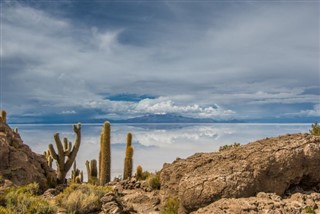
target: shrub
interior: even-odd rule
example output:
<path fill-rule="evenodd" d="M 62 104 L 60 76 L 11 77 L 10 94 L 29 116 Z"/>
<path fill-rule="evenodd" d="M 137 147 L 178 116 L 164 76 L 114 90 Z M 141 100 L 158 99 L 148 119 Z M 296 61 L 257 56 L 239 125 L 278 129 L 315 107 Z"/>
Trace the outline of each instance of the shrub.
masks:
<path fill-rule="evenodd" d="M 309 129 L 310 134 L 317 136 L 320 136 L 320 126 L 316 121 L 314 124 L 313 123 L 311 127 L 313 128 L 310 130 Z"/>
<path fill-rule="evenodd" d="M 51 204 L 44 199 L 40 196 L 36 195 L 39 193 L 39 185 L 35 183 L 33 183 L 28 185 L 17 188 L 12 188 L 8 189 L 5 193 L 5 200 L 6 208 L 15 213 L 36 214 L 52 214 L 56 213 L 57 209 L 56 206 Z"/>
<path fill-rule="evenodd" d="M 10 209 L 0 206 L 0 213 L 3 214 L 14 214 Z"/>
<path fill-rule="evenodd" d="M 313 208 L 309 206 L 306 206 L 308 207 L 304 207 L 306 208 L 304 209 L 306 213 L 316 214 L 314 213 L 316 213 L 314 209 L 315 208 Z"/>
<path fill-rule="evenodd" d="M 147 178 L 147 183 L 150 188 L 154 190 L 155 189 L 160 189 L 161 184 L 160 183 L 160 174 L 161 173 L 157 172 L 154 174 L 149 174 L 149 176 Z"/>
<path fill-rule="evenodd" d="M 163 207 L 162 206 L 161 214 L 178 214 L 179 204 L 179 200 L 177 198 L 169 197 L 166 201 Z"/>
<path fill-rule="evenodd" d="M 100 200 L 104 195 L 107 192 L 111 190 L 110 187 L 96 186 L 89 184 L 72 184 L 63 191 L 63 193 L 59 194 L 56 199 L 57 203 L 62 207 L 66 209 L 68 213 L 77 213 L 82 214 L 100 211 L 102 205 Z"/>
<path fill-rule="evenodd" d="M 230 149 L 235 148 L 240 146 L 240 143 L 233 143 L 235 144 L 228 145 L 220 146 L 219 151 L 229 150 Z"/>

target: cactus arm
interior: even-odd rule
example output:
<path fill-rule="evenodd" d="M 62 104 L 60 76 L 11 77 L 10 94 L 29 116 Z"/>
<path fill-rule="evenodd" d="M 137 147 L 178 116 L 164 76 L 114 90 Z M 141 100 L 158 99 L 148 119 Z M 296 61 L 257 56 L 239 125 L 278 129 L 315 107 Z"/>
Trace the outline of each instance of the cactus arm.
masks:
<path fill-rule="evenodd" d="M 53 159 L 57 160 L 57 162 L 59 158 L 57 154 L 54 149 L 53 145 L 51 144 L 50 143 L 48 147 L 50 152 L 50 153 Z"/>
<path fill-rule="evenodd" d="M 74 133 L 75 131 L 76 137 L 75 142 L 73 148 L 71 152 L 68 156 L 68 158 L 66 162 L 64 167 L 65 171 L 67 171 L 71 168 L 72 164 L 75 159 L 79 149 L 81 141 L 81 126 L 79 123 L 78 125 L 74 125 L 73 127 Z"/>

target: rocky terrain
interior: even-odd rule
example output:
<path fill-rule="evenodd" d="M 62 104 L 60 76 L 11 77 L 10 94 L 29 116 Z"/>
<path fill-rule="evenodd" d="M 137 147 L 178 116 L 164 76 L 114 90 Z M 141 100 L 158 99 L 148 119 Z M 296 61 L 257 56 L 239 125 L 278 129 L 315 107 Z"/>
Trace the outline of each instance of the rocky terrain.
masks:
<path fill-rule="evenodd" d="M 161 186 L 161 193 L 162 201 L 165 201 L 169 196 L 178 198 L 180 202 L 180 213 L 189 213 L 210 205 L 208 209 L 227 202 L 231 204 L 231 200 L 240 204 L 247 199 L 236 200 L 230 198 L 243 198 L 254 197 L 260 192 L 274 193 L 279 196 L 283 196 L 292 189 L 297 188 L 306 191 L 319 191 L 320 175 L 320 138 L 307 134 L 289 134 L 283 136 L 261 140 L 242 146 L 219 152 L 196 154 L 186 159 L 179 159 L 170 164 L 165 164 L 160 174 Z M 200 210 L 199 213 L 206 213 Z M 256 200 L 260 201 L 261 197 Z"/>
<path fill-rule="evenodd" d="M 160 174 L 161 190 L 155 190 L 149 187 L 146 181 L 139 181 L 135 178 L 113 181 L 106 185 L 110 187 L 108 191 L 103 191 L 99 199 L 100 205 L 99 210 L 91 213 L 139 213 L 146 214 L 169 213 L 192 213 L 196 214 L 223 213 L 320 213 L 320 137 L 307 134 L 289 134 L 282 136 L 260 140 L 238 147 L 232 147 L 221 152 L 199 153 L 185 159 L 178 159 L 170 164 L 164 164 Z M 17 130 L 12 130 L 0 117 L 0 178 L 2 177 L 0 192 L 4 192 L 7 187 L 24 185 L 34 182 L 39 183 L 41 190 L 48 190 L 41 196 L 47 200 L 53 200 L 62 192 L 66 185 L 58 186 L 54 189 L 48 189 L 48 184 L 55 184 L 56 172 L 48 167 L 44 156 L 33 153 L 29 147 L 24 144 Z M 174 199 L 180 209 L 170 212 L 160 212 L 170 199 Z M 68 213 L 59 207 L 58 213 Z M 0 205 L 6 204 L 0 200 Z"/>
<path fill-rule="evenodd" d="M 56 176 L 54 170 L 48 167 L 45 157 L 41 155 L 35 153 L 30 149 L 28 145 L 24 144 L 17 130 L 18 129 L 13 130 L 4 122 L 0 119 L 0 176 L 11 181 L 16 185 L 23 185 L 35 182 L 39 183 L 41 189 L 45 190 L 50 184 L 54 184 Z"/>

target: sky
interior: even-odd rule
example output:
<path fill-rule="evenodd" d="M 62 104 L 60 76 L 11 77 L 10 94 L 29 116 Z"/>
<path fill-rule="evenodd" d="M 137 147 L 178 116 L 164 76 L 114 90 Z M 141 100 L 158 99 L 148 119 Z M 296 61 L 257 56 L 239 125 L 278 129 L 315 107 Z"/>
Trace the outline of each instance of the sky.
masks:
<path fill-rule="evenodd" d="M 13 123 L 68 122 L 85 122 L 108 119 L 116 120 L 132 118 L 150 114 L 177 114 L 187 117 L 227 120 L 234 119 L 249 121 L 320 121 L 320 46 L 319 42 L 320 22 L 320 4 L 318 0 L 290 1 L 239 0 L 213 1 L 174 0 L 170 1 L 155 0 L 149 1 L 127 0 L 33 1 L 19 1 L 5 0 L 1 2 L 1 93 L 0 106 L 8 112 L 8 120 Z"/>

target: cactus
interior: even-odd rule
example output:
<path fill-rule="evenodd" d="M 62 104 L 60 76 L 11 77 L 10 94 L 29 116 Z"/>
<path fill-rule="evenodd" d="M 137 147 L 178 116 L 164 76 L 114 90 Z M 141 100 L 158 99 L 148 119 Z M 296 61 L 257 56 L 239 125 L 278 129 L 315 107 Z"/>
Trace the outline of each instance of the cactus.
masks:
<path fill-rule="evenodd" d="M 75 142 L 73 148 L 71 142 L 68 143 L 68 139 L 64 137 L 64 145 L 62 145 L 59 135 L 57 132 L 54 136 L 55 141 L 58 151 L 58 155 L 56 152 L 52 144 L 49 144 L 49 150 L 52 157 L 52 158 L 56 160 L 57 166 L 57 179 L 59 184 L 61 184 L 65 183 L 65 178 L 67 173 L 70 169 L 75 159 L 80 146 L 81 140 L 81 125 L 80 123 L 76 125 L 73 125 L 73 131 L 74 131 L 76 135 Z M 64 159 L 67 157 L 67 160 Z"/>
<path fill-rule="evenodd" d="M 139 165 L 138 164 L 136 171 L 136 176 L 137 180 L 142 180 L 143 178 L 143 170 L 141 166 Z"/>
<path fill-rule="evenodd" d="M 97 180 L 97 161 L 94 159 L 89 162 L 87 159 L 86 164 L 86 166 L 88 178 L 88 183 L 95 184 Z"/>
<path fill-rule="evenodd" d="M 99 177 L 100 185 L 102 185 L 102 186 L 109 182 L 110 182 L 111 172 L 111 158 L 110 139 L 110 124 L 109 122 L 105 122 L 101 132 L 100 145 L 99 165 Z"/>
<path fill-rule="evenodd" d="M 133 161 L 132 159 L 133 155 L 132 138 L 132 134 L 130 133 L 128 133 L 127 137 L 126 154 L 124 164 L 124 170 L 123 179 L 127 179 L 132 177 L 132 169 Z"/>
<path fill-rule="evenodd" d="M 50 153 L 50 150 L 48 150 L 44 152 L 44 155 L 47 161 L 48 166 L 51 168 L 52 168 L 52 165 L 53 159 Z"/>
<path fill-rule="evenodd" d="M 7 117 L 6 111 L 2 110 L 1 113 L 1 122 L 3 123 L 7 123 L 7 120 L 6 115 Z"/>
<path fill-rule="evenodd" d="M 71 175 L 71 178 L 74 183 L 82 183 L 83 181 L 83 171 L 80 171 L 78 168 L 77 170 L 76 161 L 74 161 L 73 168 Z"/>

